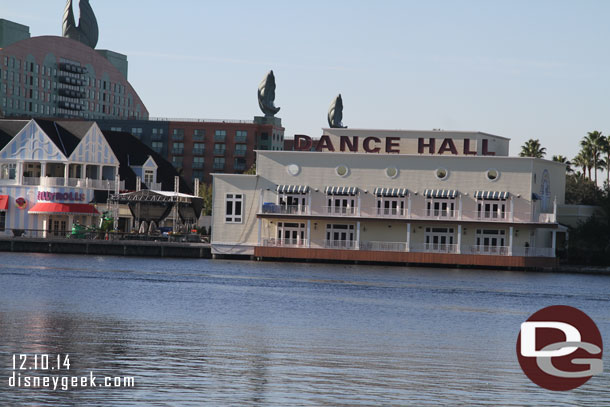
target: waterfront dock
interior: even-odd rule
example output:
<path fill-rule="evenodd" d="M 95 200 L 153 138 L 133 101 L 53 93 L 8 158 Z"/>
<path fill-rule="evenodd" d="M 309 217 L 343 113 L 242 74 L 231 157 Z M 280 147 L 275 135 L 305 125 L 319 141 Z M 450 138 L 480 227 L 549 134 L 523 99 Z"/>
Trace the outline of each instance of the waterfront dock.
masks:
<path fill-rule="evenodd" d="M 27 252 L 69 254 L 104 255 L 129 256 L 158 257 L 203 258 L 211 258 L 211 251 L 209 243 L 199 243 L 156 241 L 116 240 L 79 239 L 51 238 L 28 238 L 0 237 L 0 251 L 7 252 Z"/>

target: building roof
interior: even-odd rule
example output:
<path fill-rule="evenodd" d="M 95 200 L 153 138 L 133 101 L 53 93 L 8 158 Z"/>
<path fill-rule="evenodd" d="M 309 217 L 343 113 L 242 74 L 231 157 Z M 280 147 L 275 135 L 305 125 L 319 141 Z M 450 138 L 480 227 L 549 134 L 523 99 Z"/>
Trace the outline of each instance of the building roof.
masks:
<path fill-rule="evenodd" d="M 4 148 L 16 134 L 24 128 L 28 121 L 22 120 L 0 120 L 0 149 Z"/>
<path fill-rule="evenodd" d="M 69 157 L 80 142 L 81 138 L 77 137 L 58 122 L 50 120 L 34 119 L 34 120 L 39 126 L 54 143 L 66 157 Z"/>
<path fill-rule="evenodd" d="M 379 135 L 399 137 L 413 137 L 424 134 L 428 136 L 436 135 L 447 138 L 481 137 L 482 136 L 492 137 L 505 140 L 511 140 L 509 138 L 479 131 L 469 131 L 439 130 L 410 130 L 396 129 L 392 130 L 384 129 L 345 128 L 322 128 L 324 134 L 345 135 Z"/>

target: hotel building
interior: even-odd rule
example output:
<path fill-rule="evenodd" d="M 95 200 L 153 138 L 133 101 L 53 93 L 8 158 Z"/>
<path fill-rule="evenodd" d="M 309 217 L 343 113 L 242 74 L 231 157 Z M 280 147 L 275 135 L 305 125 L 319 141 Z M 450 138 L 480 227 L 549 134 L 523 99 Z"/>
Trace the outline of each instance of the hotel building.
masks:
<path fill-rule="evenodd" d="M 325 129 L 315 152 L 310 152 L 310 140 L 305 136 L 295 136 L 295 151 L 257 151 L 257 175 L 214 174 L 212 252 L 217 255 L 243 254 L 263 258 L 311 259 L 515 267 L 553 267 L 556 262 L 555 254 L 558 232 L 565 230 L 556 221 L 557 206 L 563 204 L 565 189 L 565 165 L 536 158 L 508 157 L 509 139 L 480 132 L 414 131 L 392 131 L 349 129 Z"/>

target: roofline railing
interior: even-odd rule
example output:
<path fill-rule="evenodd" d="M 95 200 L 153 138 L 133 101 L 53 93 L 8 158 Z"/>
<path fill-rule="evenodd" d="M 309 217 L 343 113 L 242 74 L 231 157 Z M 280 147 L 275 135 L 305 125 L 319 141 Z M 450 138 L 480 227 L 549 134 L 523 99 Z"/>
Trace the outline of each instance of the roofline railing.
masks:
<path fill-rule="evenodd" d="M 156 117 L 149 117 L 148 120 L 151 121 L 156 121 L 179 122 L 204 123 L 216 123 L 239 124 L 254 124 L 254 120 L 244 120 L 222 119 L 210 119 L 188 118 L 178 118 Z"/>

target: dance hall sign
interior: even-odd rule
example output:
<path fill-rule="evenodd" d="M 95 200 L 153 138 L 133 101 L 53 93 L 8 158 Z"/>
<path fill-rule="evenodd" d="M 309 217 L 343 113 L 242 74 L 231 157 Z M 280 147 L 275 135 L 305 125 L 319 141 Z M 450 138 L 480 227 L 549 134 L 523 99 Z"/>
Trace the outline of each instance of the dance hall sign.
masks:
<path fill-rule="evenodd" d="M 294 138 L 294 151 L 301 151 L 378 153 L 397 154 L 418 154 L 441 155 L 475 155 L 494 156 L 496 152 L 490 151 L 489 140 L 485 138 L 479 140 L 466 138 L 455 139 L 451 138 L 427 138 L 407 139 L 399 137 L 381 137 L 371 136 L 367 137 L 349 136 L 332 137 L 328 135 L 322 135 L 320 139 L 315 141 L 309 136 L 296 134 Z M 481 144 L 480 152 L 476 149 L 478 140 Z"/>

